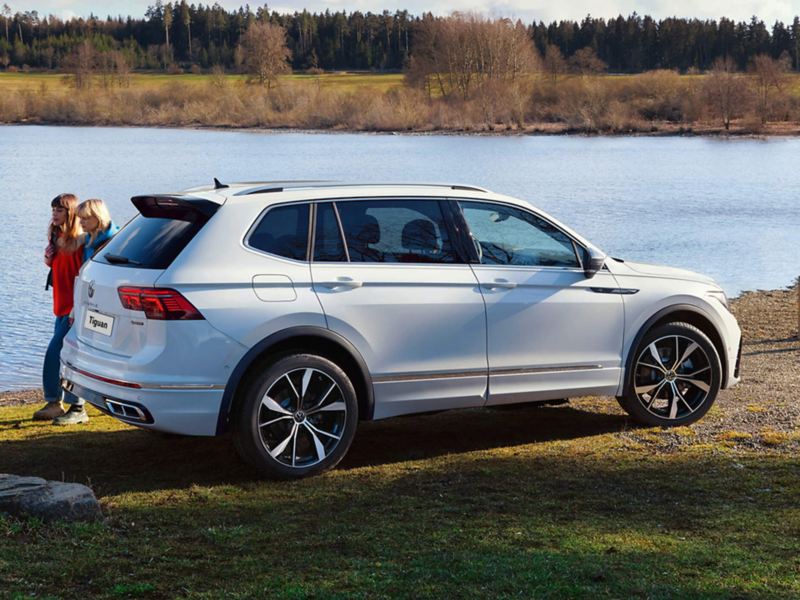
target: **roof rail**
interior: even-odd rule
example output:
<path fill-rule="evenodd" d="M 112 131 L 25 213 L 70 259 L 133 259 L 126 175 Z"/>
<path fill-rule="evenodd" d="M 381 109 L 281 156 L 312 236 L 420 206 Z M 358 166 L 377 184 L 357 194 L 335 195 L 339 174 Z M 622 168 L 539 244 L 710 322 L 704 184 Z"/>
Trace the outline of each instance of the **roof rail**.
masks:
<path fill-rule="evenodd" d="M 488 193 L 488 190 L 480 187 L 457 184 L 419 183 L 347 183 L 324 181 L 303 181 L 281 182 L 264 182 L 257 187 L 243 189 L 235 193 L 236 196 L 241 196 L 265 193 L 281 192 L 290 189 L 302 189 L 348 187 L 427 187 L 448 188 L 454 190 Z"/>

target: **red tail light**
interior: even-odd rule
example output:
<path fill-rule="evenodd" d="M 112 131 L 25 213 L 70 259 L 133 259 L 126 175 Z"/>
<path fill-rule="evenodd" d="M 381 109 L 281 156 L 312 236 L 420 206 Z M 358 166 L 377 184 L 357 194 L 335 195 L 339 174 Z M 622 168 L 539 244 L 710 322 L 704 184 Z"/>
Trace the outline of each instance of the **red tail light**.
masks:
<path fill-rule="evenodd" d="M 143 311 L 148 319 L 161 320 L 201 320 L 205 318 L 191 303 L 175 290 L 163 288 L 144 288 L 124 286 L 117 289 L 123 307 L 130 310 Z"/>

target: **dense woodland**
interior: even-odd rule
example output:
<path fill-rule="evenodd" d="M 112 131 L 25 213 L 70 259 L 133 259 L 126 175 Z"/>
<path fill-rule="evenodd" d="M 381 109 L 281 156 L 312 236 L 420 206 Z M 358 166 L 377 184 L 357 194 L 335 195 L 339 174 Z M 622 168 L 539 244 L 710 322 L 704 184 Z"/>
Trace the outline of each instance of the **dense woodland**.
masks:
<path fill-rule="evenodd" d="M 15 12 L 6 4 L 0 13 L 0 67 L 47 69 L 66 69 L 69 56 L 80 43 L 88 39 L 97 52 L 121 51 L 132 69 L 208 69 L 217 65 L 229 71 L 241 67 L 240 39 L 254 21 L 270 22 L 285 27 L 292 69 L 400 70 L 407 67 L 416 39 L 434 17 L 430 13 L 415 17 L 403 10 L 382 13 L 340 12 L 278 14 L 265 8 L 227 11 L 218 4 L 158 3 L 148 8 L 144 17 L 76 18 L 65 20 L 31 11 Z M 581 21 L 519 23 L 543 56 L 549 46 L 556 46 L 566 59 L 589 47 L 611 72 L 641 72 L 655 69 L 706 70 L 720 57 L 729 57 L 739 69 L 745 69 L 758 54 L 780 58 L 794 70 L 800 70 L 800 18 L 768 25 L 754 16 L 749 22 L 736 22 L 723 17 L 719 21 L 679 18 L 655 19 L 635 14 L 608 19 L 587 17 Z"/>

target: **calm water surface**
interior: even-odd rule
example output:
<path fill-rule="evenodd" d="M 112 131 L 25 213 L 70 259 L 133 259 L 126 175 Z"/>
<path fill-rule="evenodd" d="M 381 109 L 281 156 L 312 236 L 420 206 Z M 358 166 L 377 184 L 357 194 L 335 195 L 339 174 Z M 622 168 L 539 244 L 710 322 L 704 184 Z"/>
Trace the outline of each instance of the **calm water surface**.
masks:
<path fill-rule="evenodd" d="M 116 221 L 123 223 L 135 214 L 129 199 L 133 194 L 176 191 L 208 182 L 215 176 L 226 182 L 280 179 L 329 179 L 363 181 L 438 181 L 470 183 L 527 199 L 568 224 L 614 256 L 689 268 L 714 276 L 731 296 L 744 290 L 784 287 L 800 272 L 800 139 L 718 141 L 700 138 L 643 138 L 409 136 L 350 134 L 265 133 L 149 129 L 0 126 L 0 342 L 0 390 L 39 386 L 42 357 L 52 331 L 51 296 L 43 290 L 47 270 L 42 262 L 50 199 L 59 192 L 75 192 L 81 199 L 96 197 L 106 200 Z"/>

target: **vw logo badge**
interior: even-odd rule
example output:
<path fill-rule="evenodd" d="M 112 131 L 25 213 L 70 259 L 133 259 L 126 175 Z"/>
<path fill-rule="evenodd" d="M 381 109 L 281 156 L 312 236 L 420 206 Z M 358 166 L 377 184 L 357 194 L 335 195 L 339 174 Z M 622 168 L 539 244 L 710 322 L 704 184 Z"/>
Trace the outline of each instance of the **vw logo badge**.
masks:
<path fill-rule="evenodd" d="M 91 298 L 93 297 L 94 293 L 94 281 L 92 281 L 89 283 L 88 290 L 88 297 Z"/>

